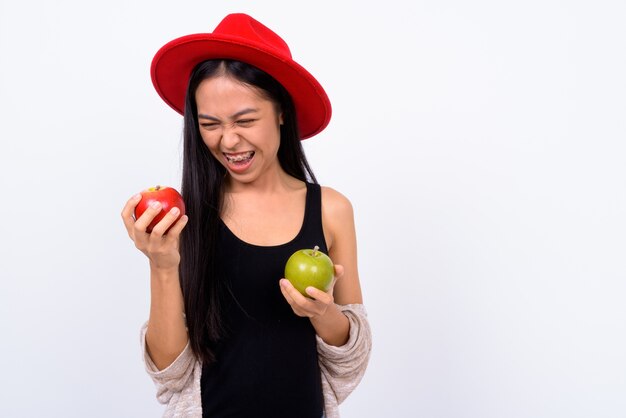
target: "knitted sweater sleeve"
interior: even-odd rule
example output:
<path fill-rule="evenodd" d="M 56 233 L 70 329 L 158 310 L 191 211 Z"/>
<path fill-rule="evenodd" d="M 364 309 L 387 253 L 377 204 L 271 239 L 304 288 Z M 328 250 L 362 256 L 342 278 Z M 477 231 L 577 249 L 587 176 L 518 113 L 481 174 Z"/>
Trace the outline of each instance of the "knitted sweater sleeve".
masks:
<path fill-rule="evenodd" d="M 367 367 L 371 350 L 371 333 L 364 306 L 360 304 L 338 305 L 339 309 L 346 315 L 350 323 L 349 341 L 339 348 L 327 344 L 317 336 L 317 346 L 324 396 L 326 418 L 339 418 L 338 406 L 354 390 L 361 380 Z M 157 390 L 157 400 L 166 406 L 163 418 L 202 418 L 201 391 L 200 385 L 202 366 L 193 354 L 189 344 L 172 364 L 163 370 L 158 370 L 147 352 L 145 338 L 147 323 L 141 328 L 141 344 L 146 371 L 153 381 Z"/>
<path fill-rule="evenodd" d="M 361 304 L 350 304 L 348 305 L 337 305 L 349 320 L 350 326 L 349 339 L 347 343 L 340 347 L 328 345 L 318 336 L 317 341 L 318 359 L 322 375 L 322 382 L 325 404 L 325 413 L 328 418 L 339 418 L 338 405 L 342 403 L 361 381 L 368 364 L 372 346 L 372 337 L 365 307 Z"/>
<path fill-rule="evenodd" d="M 164 413 L 163 418 L 202 418 L 200 378 L 202 368 L 192 351 L 189 343 L 171 365 L 162 370 L 158 370 L 150 357 L 146 348 L 145 338 L 147 323 L 141 329 L 141 344 L 146 371 L 153 381 L 157 390 L 157 400 L 161 403 L 167 405 Z"/>

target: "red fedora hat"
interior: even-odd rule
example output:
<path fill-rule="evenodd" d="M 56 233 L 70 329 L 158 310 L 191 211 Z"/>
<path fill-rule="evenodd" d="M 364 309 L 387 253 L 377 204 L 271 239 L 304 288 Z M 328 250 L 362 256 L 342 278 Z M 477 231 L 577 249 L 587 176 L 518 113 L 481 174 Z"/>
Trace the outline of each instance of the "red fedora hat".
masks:
<path fill-rule="evenodd" d="M 322 131 L 329 123 L 332 111 L 330 102 L 320 83 L 305 69 L 293 60 L 288 46 L 283 39 L 264 25 L 246 14 L 228 14 L 211 33 L 193 34 L 174 39 L 162 47 L 154 56 L 151 67 L 152 82 L 161 98 L 178 113 L 184 114 L 185 95 L 189 78 L 192 70 L 198 63 L 210 59 L 231 59 L 248 63 L 264 71 L 272 76 L 285 87 L 292 97 L 296 110 L 301 140 L 308 138 Z"/>

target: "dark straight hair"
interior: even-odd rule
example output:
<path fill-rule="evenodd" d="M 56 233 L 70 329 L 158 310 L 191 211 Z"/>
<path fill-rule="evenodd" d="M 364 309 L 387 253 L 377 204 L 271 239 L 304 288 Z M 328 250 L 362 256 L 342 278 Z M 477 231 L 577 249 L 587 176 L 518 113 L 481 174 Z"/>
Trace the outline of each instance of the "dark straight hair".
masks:
<path fill-rule="evenodd" d="M 195 94 L 201 82 L 212 77 L 225 76 L 256 88 L 282 112 L 283 123 L 280 127 L 280 143 L 278 151 L 278 161 L 286 173 L 302 181 L 317 182 L 304 154 L 299 135 L 295 110 L 291 97 L 284 87 L 268 74 L 249 64 L 232 60 L 209 60 L 198 64 L 191 73 L 186 95 L 184 118 L 184 142 L 182 184 L 181 189 L 189 221 L 181 235 L 180 248 L 181 260 L 179 268 L 190 346 L 197 358 L 207 365 L 215 360 L 213 346 L 225 333 L 221 315 L 224 298 L 228 290 L 216 266 L 218 232 L 223 201 L 226 170 L 211 154 L 200 135 Z"/>

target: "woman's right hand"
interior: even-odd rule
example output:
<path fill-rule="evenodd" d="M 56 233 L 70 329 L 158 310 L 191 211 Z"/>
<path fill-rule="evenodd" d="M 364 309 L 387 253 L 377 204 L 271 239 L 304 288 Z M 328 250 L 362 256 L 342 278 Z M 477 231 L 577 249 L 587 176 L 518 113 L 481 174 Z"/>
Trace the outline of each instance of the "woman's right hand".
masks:
<path fill-rule="evenodd" d="M 128 200 L 122 211 L 121 215 L 129 236 L 134 242 L 136 247 L 149 258 L 151 268 L 159 270 L 166 270 L 177 269 L 180 262 L 179 242 L 181 232 L 189 220 L 185 214 L 175 223 L 179 213 L 177 208 L 172 208 L 168 214 L 154 227 L 151 233 L 146 232 L 147 227 L 154 218 L 162 209 L 161 205 L 157 202 L 149 207 L 136 221 L 133 216 L 135 208 L 141 199 L 141 195 L 137 194 Z M 173 224 L 172 228 L 167 230 Z"/>

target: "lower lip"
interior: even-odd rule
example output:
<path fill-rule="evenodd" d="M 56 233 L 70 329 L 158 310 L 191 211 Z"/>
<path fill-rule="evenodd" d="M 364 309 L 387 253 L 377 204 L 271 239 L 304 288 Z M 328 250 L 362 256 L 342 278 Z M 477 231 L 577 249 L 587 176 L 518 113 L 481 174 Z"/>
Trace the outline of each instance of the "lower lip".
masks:
<path fill-rule="evenodd" d="M 244 163 L 236 163 L 230 162 L 227 158 L 226 161 L 229 171 L 239 174 L 245 172 L 251 165 L 253 161 L 255 156 L 253 155 L 251 158 Z"/>

